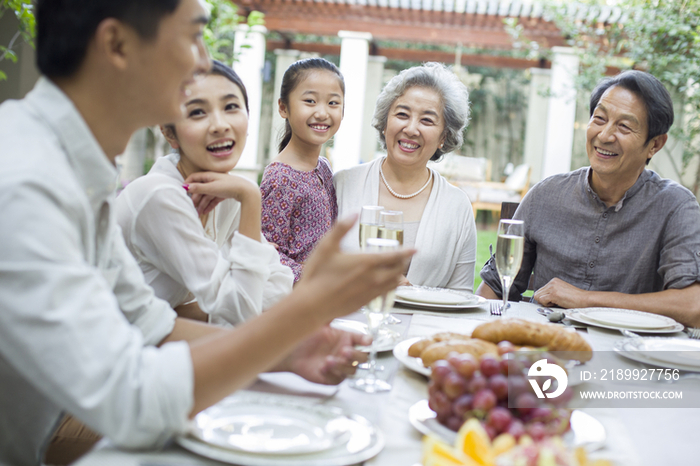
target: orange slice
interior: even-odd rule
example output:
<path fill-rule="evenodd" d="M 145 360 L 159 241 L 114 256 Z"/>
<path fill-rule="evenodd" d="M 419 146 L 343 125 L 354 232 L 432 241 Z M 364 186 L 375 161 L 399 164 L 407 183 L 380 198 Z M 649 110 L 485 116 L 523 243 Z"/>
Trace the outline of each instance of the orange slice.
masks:
<path fill-rule="evenodd" d="M 516 446 L 517 442 L 514 436 L 507 433 L 505 433 L 498 436 L 493 440 L 492 447 L 494 455 L 497 456 L 506 452 L 510 450 Z"/>
<path fill-rule="evenodd" d="M 455 441 L 455 449 L 463 453 L 479 465 L 484 466 L 492 466 L 495 462 L 495 456 L 491 447 L 490 438 L 478 420 L 473 418 L 462 425 Z"/>
<path fill-rule="evenodd" d="M 423 466 L 476 466 L 474 462 L 467 458 L 462 453 L 433 435 L 426 435 L 423 439 L 423 458 L 422 462 Z"/>

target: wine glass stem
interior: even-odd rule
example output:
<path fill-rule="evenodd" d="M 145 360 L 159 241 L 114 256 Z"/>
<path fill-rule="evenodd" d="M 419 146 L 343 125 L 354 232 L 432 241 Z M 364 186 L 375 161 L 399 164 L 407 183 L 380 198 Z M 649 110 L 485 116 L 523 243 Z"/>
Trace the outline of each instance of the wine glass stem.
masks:
<path fill-rule="evenodd" d="M 378 334 L 378 327 L 374 325 L 370 329 L 370 333 L 373 342 L 370 348 L 369 358 L 368 363 L 368 378 L 376 378 L 376 362 L 377 352 L 375 348 L 374 342 L 376 341 Z"/>
<path fill-rule="evenodd" d="M 503 304 L 501 312 L 505 312 L 505 311 L 507 307 L 508 300 L 511 283 L 509 279 L 505 278 L 503 280 Z"/>

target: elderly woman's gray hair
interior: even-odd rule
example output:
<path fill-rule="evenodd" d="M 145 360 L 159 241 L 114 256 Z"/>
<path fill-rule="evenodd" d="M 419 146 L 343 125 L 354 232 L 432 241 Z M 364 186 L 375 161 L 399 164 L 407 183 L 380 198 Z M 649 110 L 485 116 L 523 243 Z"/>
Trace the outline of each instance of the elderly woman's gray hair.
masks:
<path fill-rule="evenodd" d="M 404 70 L 389 81 L 380 94 L 377 99 L 372 125 L 378 132 L 382 148 L 386 151 L 386 140 L 383 132 L 386 128 L 390 109 L 396 99 L 403 95 L 407 90 L 413 87 L 422 87 L 434 90 L 441 96 L 441 101 L 445 126 L 443 134 L 445 138 L 443 147 L 435 152 L 430 160 L 436 161 L 444 154 L 460 148 L 463 143 L 463 131 L 468 124 L 470 111 L 468 90 L 455 74 L 440 63 L 431 62 Z"/>

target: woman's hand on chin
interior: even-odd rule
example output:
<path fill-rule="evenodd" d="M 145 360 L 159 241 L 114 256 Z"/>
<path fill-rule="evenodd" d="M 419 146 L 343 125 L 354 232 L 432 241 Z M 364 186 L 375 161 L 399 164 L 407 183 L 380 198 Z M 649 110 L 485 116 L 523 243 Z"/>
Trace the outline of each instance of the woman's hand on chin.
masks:
<path fill-rule="evenodd" d="M 242 204 L 252 203 L 258 205 L 262 202 L 259 188 L 255 183 L 241 176 L 215 172 L 198 172 L 190 175 L 185 181 L 188 186 L 188 191 L 191 195 L 193 201 L 200 215 L 206 214 L 214 208 L 222 199 L 232 198 L 238 201 Z"/>

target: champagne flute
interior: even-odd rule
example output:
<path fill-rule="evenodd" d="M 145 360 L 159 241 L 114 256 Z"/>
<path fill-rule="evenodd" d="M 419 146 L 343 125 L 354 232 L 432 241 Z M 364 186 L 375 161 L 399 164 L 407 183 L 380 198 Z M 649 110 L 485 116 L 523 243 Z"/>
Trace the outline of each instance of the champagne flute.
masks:
<path fill-rule="evenodd" d="M 395 291 L 393 290 L 384 295 L 379 296 L 362 308 L 367 318 L 368 330 L 373 339 L 370 349 L 368 364 L 368 372 L 365 376 L 349 380 L 348 383 L 350 387 L 369 393 L 375 393 L 391 390 L 391 385 L 387 382 L 378 378 L 376 372 L 377 371 L 376 362 L 377 353 L 375 343 L 381 326 L 384 321 L 389 309 L 393 307 L 395 296 Z M 374 253 L 391 251 L 399 248 L 399 244 L 397 240 L 381 238 L 368 238 L 365 243 L 365 251 Z"/>
<path fill-rule="evenodd" d="M 382 211 L 380 214 L 380 225 L 378 229 L 378 237 L 380 238 L 393 239 L 398 241 L 399 245 L 403 245 L 403 236 L 404 232 L 403 219 L 403 212 L 399 211 Z"/>
<path fill-rule="evenodd" d="M 366 239 L 370 238 L 375 238 L 379 237 L 378 229 L 382 224 L 380 215 L 384 208 L 383 206 L 363 206 L 361 210 L 359 229 L 359 239 L 360 249 L 364 251 Z"/>
<path fill-rule="evenodd" d="M 502 313 L 506 310 L 510 288 L 517 275 L 522 262 L 524 246 L 523 227 L 523 221 L 519 220 L 503 219 L 499 221 L 496 251 L 496 265 L 498 273 L 502 283 L 503 301 Z"/>
<path fill-rule="evenodd" d="M 403 236 L 404 232 L 403 217 L 403 211 L 382 211 L 380 214 L 380 226 L 378 229 L 378 237 L 380 238 L 393 239 L 398 241 L 399 245 L 403 245 Z M 402 321 L 391 314 L 387 314 L 385 323 L 394 325 L 399 323 Z"/>

